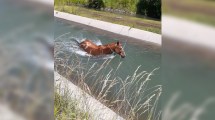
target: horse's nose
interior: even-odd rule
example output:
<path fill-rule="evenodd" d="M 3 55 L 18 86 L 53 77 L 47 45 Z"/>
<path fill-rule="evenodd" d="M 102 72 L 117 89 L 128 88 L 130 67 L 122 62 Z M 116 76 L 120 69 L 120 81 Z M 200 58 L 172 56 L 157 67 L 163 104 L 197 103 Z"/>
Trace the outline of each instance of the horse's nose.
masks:
<path fill-rule="evenodd" d="M 123 58 L 125 58 L 125 56 L 120 56 Z"/>

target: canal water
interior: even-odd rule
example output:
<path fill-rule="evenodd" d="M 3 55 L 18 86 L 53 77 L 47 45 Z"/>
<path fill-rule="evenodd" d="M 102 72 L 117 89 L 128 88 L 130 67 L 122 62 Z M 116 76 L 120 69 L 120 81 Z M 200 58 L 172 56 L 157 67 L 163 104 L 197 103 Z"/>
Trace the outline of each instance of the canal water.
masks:
<path fill-rule="evenodd" d="M 0 98 L 0 102 L 9 107 L 12 107 L 7 111 L 12 110 L 14 111 L 10 112 L 25 117 L 25 119 L 53 119 L 53 105 L 52 107 L 53 99 L 53 84 L 54 80 L 53 69 L 53 60 L 52 56 L 48 50 L 46 46 L 38 42 L 38 38 L 47 39 L 51 44 L 53 41 L 53 15 L 47 14 L 53 11 L 51 8 L 50 11 L 45 11 L 41 9 L 42 7 L 38 10 L 39 7 L 34 3 L 34 4 L 28 1 L 10 0 L 1 0 L 0 3 L 0 64 L 1 68 L 0 73 L 0 89 L 1 93 Z M 1 117 L 0 118 L 8 118 L 10 114 L 6 113 L 5 116 Z M 33 7 L 27 6 L 32 5 Z"/>
<path fill-rule="evenodd" d="M 147 90 L 161 84 L 160 73 L 161 56 L 160 47 L 146 42 L 134 39 L 121 36 L 98 30 L 93 30 L 85 26 L 79 25 L 75 23 L 69 22 L 61 19 L 55 18 L 55 27 L 54 31 L 55 45 L 55 68 L 59 72 L 58 64 L 64 64 L 64 66 L 72 66 L 77 60 L 83 64 L 87 64 L 85 69 L 89 70 L 95 62 L 99 65 L 103 64 L 106 61 L 110 61 L 107 67 L 105 67 L 106 70 L 101 74 L 106 75 L 112 70 L 110 69 L 114 70 L 118 69 L 114 74 L 114 76 L 120 77 L 123 82 L 128 76 L 134 75 L 135 71 L 138 69 L 137 73 L 140 73 L 144 71 L 149 73 L 154 70 L 153 74 L 150 77 L 150 81 L 147 85 Z M 126 56 L 125 58 L 122 58 L 118 55 L 113 55 L 115 54 L 103 56 L 92 56 L 88 54 L 79 48 L 76 41 L 80 42 L 88 38 L 98 45 L 103 44 L 120 41 L 123 45 Z M 92 79 L 87 84 L 92 88 L 92 81 L 95 81 L 96 77 L 86 79 Z M 70 77 L 66 77 L 75 83 L 79 79 L 73 80 L 76 78 Z M 116 89 L 121 89 L 119 84 L 115 89 L 110 92 L 116 92 Z M 144 99 L 148 96 L 143 94 L 139 99 Z M 143 83 L 146 78 L 145 77 L 140 80 L 139 84 Z M 138 84 L 134 82 L 131 86 L 135 87 L 134 86 Z M 100 91 L 102 86 L 97 86 Z M 109 98 L 106 99 L 111 99 L 111 95 L 107 95 Z M 134 89 L 130 88 L 135 94 Z M 158 111 L 160 110 L 159 107 L 157 107 Z M 99 69 L 96 66 L 95 69 Z M 60 69 L 61 71 L 66 69 Z M 99 94 L 98 90 L 97 93 L 94 94 Z M 62 60 L 60 62 L 57 60 Z M 67 60 L 65 64 L 66 58 Z"/>
<path fill-rule="evenodd" d="M 117 55 L 111 55 L 95 57 L 91 57 L 92 62 L 99 61 L 103 61 L 107 59 L 111 59 L 113 60 L 110 65 L 114 68 L 115 67 L 120 63 L 118 62 L 122 62 L 119 75 L 120 77 L 124 78 L 128 75 L 132 73 L 136 70 L 138 66 L 141 66 L 140 70 L 143 70 L 149 72 L 156 68 L 160 68 L 161 56 L 160 47 L 155 47 L 152 45 L 150 45 L 141 41 L 130 40 L 131 38 L 124 39 L 120 39 L 109 37 L 111 36 L 106 36 L 105 33 L 103 35 L 95 33 L 96 32 L 91 32 L 87 29 L 83 28 L 81 28 L 77 25 L 70 24 L 65 22 L 58 19 L 55 19 L 55 28 L 54 33 L 55 39 L 55 43 L 61 47 L 56 48 L 55 51 L 59 52 L 60 50 L 60 53 L 64 52 L 71 55 L 75 53 L 80 56 L 81 60 L 88 59 L 90 55 L 89 55 L 79 48 L 75 41 L 77 41 L 76 40 L 80 42 L 86 39 L 90 39 L 91 40 L 98 45 L 103 44 L 120 41 L 123 45 L 126 56 L 124 59 Z M 154 80 L 159 82 L 160 76 L 159 78 L 160 72 L 160 70 L 157 70 L 152 77 Z"/>

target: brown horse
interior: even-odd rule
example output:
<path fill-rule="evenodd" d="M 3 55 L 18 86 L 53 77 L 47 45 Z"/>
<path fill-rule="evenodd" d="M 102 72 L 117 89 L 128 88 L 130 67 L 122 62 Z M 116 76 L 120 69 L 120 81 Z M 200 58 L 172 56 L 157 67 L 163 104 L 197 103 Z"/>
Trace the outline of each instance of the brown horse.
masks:
<path fill-rule="evenodd" d="M 94 55 L 92 56 L 103 55 L 115 53 L 119 54 L 123 59 L 125 57 L 125 53 L 122 47 L 122 45 L 119 41 L 115 43 L 112 43 L 104 45 L 98 45 L 94 44 L 91 40 L 86 39 L 86 40 L 80 43 L 79 44 L 80 47 L 89 54 Z"/>

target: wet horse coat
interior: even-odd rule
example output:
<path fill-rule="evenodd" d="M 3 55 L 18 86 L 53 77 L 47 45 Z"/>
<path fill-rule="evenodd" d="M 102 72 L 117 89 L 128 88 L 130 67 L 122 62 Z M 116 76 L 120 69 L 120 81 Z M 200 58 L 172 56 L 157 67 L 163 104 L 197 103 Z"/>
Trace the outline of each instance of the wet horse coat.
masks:
<path fill-rule="evenodd" d="M 105 45 L 98 45 L 94 44 L 91 40 L 86 39 L 86 40 L 80 43 L 79 44 L 80 47 L 89 54 L 94 55 L 92 56 L 103 55 L 115 53 L 119 54 L 123 59 L 125 57 L 125 53 L 123 49 L 121 44 L 119 42 L 107 44 Z"/>

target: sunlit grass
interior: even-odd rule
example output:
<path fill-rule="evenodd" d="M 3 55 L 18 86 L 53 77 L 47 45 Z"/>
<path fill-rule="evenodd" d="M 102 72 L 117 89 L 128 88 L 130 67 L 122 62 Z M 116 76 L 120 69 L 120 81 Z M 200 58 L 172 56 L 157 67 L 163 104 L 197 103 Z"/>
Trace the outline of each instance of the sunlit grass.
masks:
<path fill-rule="evenodd" d="M 215 11 L 215 2 L 208 0 L 209 1 L 203 0 L 183 0 L 179 1 L 173 0 L 164 0 L 162 10 L 163 8 L 163 13 L 166 14 L 172 15 L 178 17 L 179 17 L 190 20 L 198 22 L 209 25 L 215 26 L 215 18 L 213 13 L 211 12 L 214 11 Z M 174 6 L 176 5 L 177 7 Z"/>
<path fill-rule="evenodd" d="M 148 31 L 160 34 L 161 32 L 161 22 L 159 21 L 147 18 L 142 18 L 131 16 L 129 16 L 118 14 L 107 12 L 90 9 L 85 8 L 81 7 L 73 6 L 65 6 L 67 5 L 59 6 L 55 5 L 55 10 L 68 13 L 77 15 L 90 18 L 96 19 L 113 23 L 128 26 L 132 28 L 137 28 L 139 29 Z"/>
<path fill-rule="evenodd" d="M 110 8 L 117 9 L 121 9 L 133 12 L 136 12 L 136 6 L 139 1 L 140 0 L 103 0 L 105 7 Z M 89 4 L 89 0 L 55 0 L 55 5 L 72 5 L 70 4 L 77 5 L 82 5 L 87 6 Z"/>

